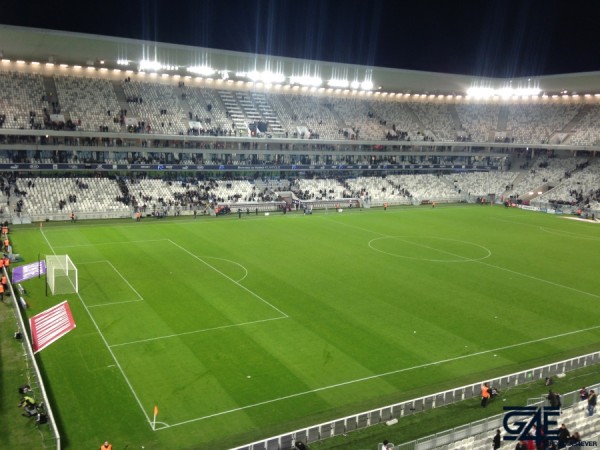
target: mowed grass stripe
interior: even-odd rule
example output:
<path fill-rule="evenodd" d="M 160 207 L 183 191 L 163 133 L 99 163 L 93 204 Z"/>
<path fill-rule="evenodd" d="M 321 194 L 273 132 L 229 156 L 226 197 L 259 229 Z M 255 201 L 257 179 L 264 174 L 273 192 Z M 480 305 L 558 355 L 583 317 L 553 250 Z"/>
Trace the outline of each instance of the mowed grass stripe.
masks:
<path fill-rule="evenodd" d="M 94 397 L 102 398 L 102 412 L 93 425 L 81 427 L 80 417 L 71 413 L 72 402 L 90 403 L 89 395 L 81 392 L 81 399 L 68 393 L 77 382 L 66 384 L 59 364 L 67 363 L 75 377 L 102 357 L 73 358 L 57 350 L 41 356 L 50 377 L 56 371 L 58 381 L 53 386 L 74 449 L 92 446 L 100 436 L 92 429 L 123 430 L 117 418 L 126 416 L 132 430 L 120 439 L 127 443 L 130 435 L 143 436 L 157 448 L 224 448 L 303 425 L 334 418 L 422 394 L 442 386 L 454 386 L 494 373 L 501 374 L 575 353 L 600 342 L 600 334 L 593 313 L 598 299 L 584 293 L 596 293 L 597 283 L 593 269 L 600 261 L 598 229 L 548 215 L 486 207 L 440 207 L 365 211 L 311 216 L 276 216 L 239 220 L 235 217 L 191 221 L 177 220 L 135 224 L 62 227 L 59 233 L 48 227 L 48 236 L 62 245 L 78 244 L 67 252 L 84 262 L 108 258 L 145 300 L 152 297 L 146 320 L 137 320 L 139 312 L 127 305 L 91 309 L 111 344 L 126 343 L 133 334 L 145 339 L 161 327 L 174 333 L 195 321 L 230 320 L 268 307 L 255 298 L 234 311 L 222 310 L 225 299 L 216 292 L 204 301 L 198 287 L 214 280 L 198 273 L 202 264 L 188 253 L 162 247 L 163 243 L 136 243 L 134 256 L 106 243 L 170 239 L 286 313 L 288 318 L 112 348 L 148 414 L 159 399 L 159 420 L 173 425 L 149 438 L 137 404 L 121 388 L 101 394 L 94 386 Z M 475 259 L 474 243 L 492 251 L 486 262 L 428 262 L 414 248 L 425 241 L 430 255 L 442 251 Z M 389 236 L 410 236 L 410 241 L 393 249 L 398 255 L 410 248 L 412 259 L 378 253 L 367 245 L 371 239 Z M 66 345 L 94 331 L 74 304 L 78 328 L 63 339 Z M 163 273 L 180 270 L 188 281 L 179 283 L 169 272 L 165 290 L 155 288 Z M 46 244 L 34 237 L 21 248 L 36 252 Z M 237 286 L 228 298 L 245 291 Z M 107 353 L 102 347 L 89 347 L 95 352 Z M 177 405 L 186 400 L 192 410 Z M 551 236 L 539 227 L 556 231 Z M 102 243 L 87 250 L 87 243 Z M 199 297 L 202 309 L 193 305 Z"/>
<path fill-rule="evenodd" d="M 118 303 L 106 308 L 92 310 L 94 316 L 110 344 L 117 344 L 177 334 L 280 317 L 279 313 L 238 285 L 223 272 L 213 270 L 190 255 L 173 246 L 169 241 L 156 241 L 150 248 L 140 243 L 129 245 L 125 253 L 121 245 L 115 247 L 111 253 L 106 245 L 102 249 L 120 275 L 146 301 L 137 303 Z M 113 298 L 121 299 L 121 292 L 112 292 L 115 276 L 103 280 L 99 274 L 100 285 L 108 292 L 97 290 L 92 292 L 89 305 L 102 304 L 100 299 L 103 295 L 106 302 L 111 303 Z M 217 263 L 225 270 L 231 270 L 236 278 L 241 272 L 240 266 L 218 259 Z M 88 258 L 85 247 L 78 247 L 75 253 L 84 260 Z M 86 291 L 81 293 L 83 300 L 87 303 Z M 170 261 L 168 266 L 161 261 Z"/>

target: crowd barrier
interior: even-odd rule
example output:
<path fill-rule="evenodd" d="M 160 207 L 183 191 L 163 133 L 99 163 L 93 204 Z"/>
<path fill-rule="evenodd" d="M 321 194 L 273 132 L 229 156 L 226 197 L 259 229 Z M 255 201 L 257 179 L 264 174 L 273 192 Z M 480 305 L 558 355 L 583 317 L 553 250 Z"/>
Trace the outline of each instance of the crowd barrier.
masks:
<path fill-rule="evenodd" d="M 231 450 L 293 450 L 296 440 L 307 444 L 332 437 L 346 434 L 356 430 L 383 423 L 393 419 L 400 420 L 404 417 L 423 411 L 447 405 L 472 398 L 479 398 L 481 391 L 481 385 L 486 382 L 501 391 L 521 384 L 554 376 L 590 365 L 600 364 L 600 351 L 554 363 L 487 380 L 480 381 L 445 391 L 390 405 L 296 430 L 237 447 Z"/>

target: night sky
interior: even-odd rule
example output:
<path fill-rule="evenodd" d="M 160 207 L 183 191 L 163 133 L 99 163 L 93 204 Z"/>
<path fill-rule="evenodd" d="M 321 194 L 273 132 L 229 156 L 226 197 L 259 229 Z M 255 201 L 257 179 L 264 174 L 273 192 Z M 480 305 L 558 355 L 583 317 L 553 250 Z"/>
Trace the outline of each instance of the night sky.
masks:
<path fill-rule="evenodd" d="M 13 2 L 2 10 L 0 23 L 6 24 L 140 39 L 246 52 L 374 66 L 507 78 L 600 70 L 600 0 L 465 0 L 451 1 L 415 0 L 410 2 L 399 0 L 296 0 L 169 0 L 75 1 L 47 0 L 40 2 L 26 0 Z M 0 43 L 0 48 L 9 48 L 9 43 Z"/>

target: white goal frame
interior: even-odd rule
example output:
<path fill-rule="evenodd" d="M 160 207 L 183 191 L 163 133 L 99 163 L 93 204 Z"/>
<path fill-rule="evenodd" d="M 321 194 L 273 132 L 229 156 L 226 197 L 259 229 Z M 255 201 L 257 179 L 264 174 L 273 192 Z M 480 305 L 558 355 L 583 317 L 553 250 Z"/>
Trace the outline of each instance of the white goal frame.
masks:
<path fill-rule="evenodd" d="M 46 255 L 46 279 L 52 295 L 78 293 L 78 270 L 68 255 Z"/>

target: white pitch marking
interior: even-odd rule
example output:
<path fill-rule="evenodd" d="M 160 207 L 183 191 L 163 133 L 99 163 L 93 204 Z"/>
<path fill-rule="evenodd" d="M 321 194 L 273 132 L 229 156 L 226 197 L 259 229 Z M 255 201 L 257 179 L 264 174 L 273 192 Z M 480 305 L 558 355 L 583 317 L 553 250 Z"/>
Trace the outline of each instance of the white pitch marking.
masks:
<path fill-rule="evenodd" d="M 277 311 L 286 318 L 289 317 L 288 315 L 278 308 L 251 290 L 230 277 L 218 269 L 191 252 L 185 248 L 176 243 L 170 239 L 168 239 L 172 244 L 180 249 L 197 260 L 201 262 L 213 270 L 232 282 L 253 296 L 269 306 L 273 309 Z"/>
<path fill-rule="evenodd" d="M 108 351 L 125 381 L 142 412 L 148 424 L 152 427 L 152 420 L 146 412 L 142 404 L 142 403 L 120 364 L 114 353 L 110 347 L 105 337 L 101 331 L 92 314 L 79 293 L 76 294 L 101 338 Z M 52 253 L 56 255 L 56 253 L 42 229 L 40 229 L 41 233 Z"/>
<path fill-rule="evenodd" d="M 396 374 L 415 370 L 469 358 L 497 352 L 509 349 L 563 337 L 593 330 L 600 329 L 600 325 L 588 328 L 582 329 L 541 338 L 482 351 L 471 354 L 454 357 L 410 367 L 383 373 L 360 378 L 322 387 L 307 391 L 300 392 L 277 398 L 224 411 L 173 424 L 168 426 L 170 428 L 232 413 L 244 410 L 310 394 L 353 384 Z"/>
<path fill-rule="evenodd" d="M 69 248 L 88 247 L 92 246 L 95 247 L 105 245 L 120 245 L 127 244 L 146 243 L 159 242 L 164 241 L 168 241 L 168 239 L 161 239 L 148 240 L 128 241 L 112 241 L 96 243 L 84 244 L 71 245 L 55 246 L 55 248 Z"/>
<path fill-rule="evenodd" d="M 111 347 L 117 347 L 130 345 L 149 342 L 159 340 L 178 337 L 181 336 L 206 332 L 249 325 L 261 323 L 288 318 L 288 316 L 284 317 L 278 317 L 248 322 L 240 323 L 208 328 L 196 330 L 174 334 L 161 336 L 139 340 L 115 344 L 112 344 Z"/>
<path fill-rule="evenodd" d="M 449 263 L 460 262 L 475 262 L 489 258 L 492 254 L 491 250 L 484 246 L 467 241 L 465 241 L 454 239 L 431 236 L 424 236 L 427 238 L 458 242 L 478 247 L 486 251 L 488 254 L 480 258 L 473 259 L 424 244 L 420 244 L 411 240 L 411 236 L 385 236 L 381 237 L 375 238 L 368 242 L 368 246 L 373 250 L 391 256 L 424 261 Z M 431 250 L 457 258 L 457 260 L 430 259 L 422 258 L 410 257 L 384 251 L 372 246 L 373 241 L 389 238 L 402 242 L 419 247 Z"/>
<path fill-rule="evenodd" d="M 589 296 L 596 298 L 600 298 L 600 295 L 584 291 L 568 286 L 557 283 L 537 277 L 520 272 L 498 266 L 478 260 L 470 260 L 467 262 L 472 262 L 477 264 L 481 264 L 486 266 L 518 275 L 523 277 L 528 278 L 544 283 L 583 294 Z M 336 222 L 347 226 L 369 232 L 384 237 L 392 237 L 387 235 L 361 227 L 346 224 L 342 222 Z M 458 257 L 460 255 L 453 255 Z"/>

